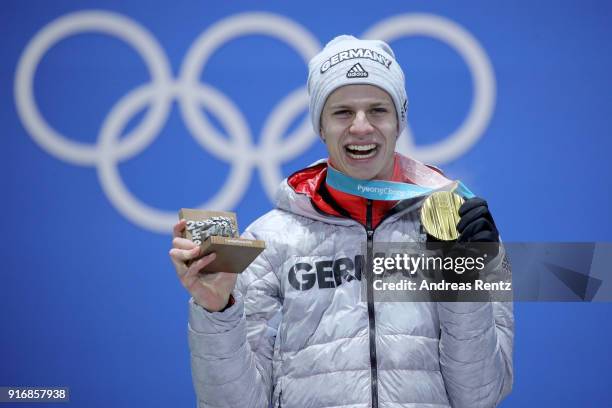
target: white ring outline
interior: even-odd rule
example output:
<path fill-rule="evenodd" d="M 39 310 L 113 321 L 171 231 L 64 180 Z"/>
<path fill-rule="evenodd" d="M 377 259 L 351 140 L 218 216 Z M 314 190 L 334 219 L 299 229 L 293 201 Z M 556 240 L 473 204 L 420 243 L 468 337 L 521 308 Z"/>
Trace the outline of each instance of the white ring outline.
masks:
<path fill-rule="evenodd" d="M 181 93 L 181 111 L 186 124 L 192 133 L 203 147 L 210 149 L 219 158 L 230 161 L 237 155 L 241 156 L 241 160 L 252 162 L 256 161 L 251 144 L 252 137 L 229 146 L 224 138 L 220 137 L 214 126 L 212 126 L 206 116 L 201 114 L 196 105 L 192 103 L 192 95 L 187 91 L 192 87 L 199 82 L 199 77 L 212 54 L 222 45 L 236 38 L 249 34 L 267 35 L 286 43 L 297 51 L 306 63 L 320 50 L 320 43 L 306 30 L 291 20 L 274 14 L 257 12 L 259 13 L 242 13 L 224 19 L 216 23 L 200 35 L 194 42 L 186 56 L 180 70 L 179 79 L 187 92 Z"/>
<path fill-rule="evenodd" d="M 98 165 L 98 177 L 102 187 L 111 202 L 119 212 L 136 224 L 144 228 L 162 233 L 166 233 L 176 222 L 176 213 L 160 210 L 149 206 L 143 203 L 130 192 L 123 182 L 117 164 L 117 155 L 113 153 L 113 149 L 120 135 L 123 128 L 131 117 L 145 106 L 147 101 L 154 98 L 157 91 L 153 86 L 143 86 L 130 92 L 115 105 L 107 117 L 101 130 L 99 138 L 100 159 Z M 199 208 L 225 208 L 232 203 L 240 199 L 251 179 L 251 166 L 247 163 L 236 161 L 232 167 L 226 183 L 215 195 Z M 216 91 L 204 84 L 199 84 L 199 102 L 204 104 L 216 115 L 231 135 L 241 131 L 240 124 L 232 121 L 232 106 L 225 97 L 221 97 Z M 216 98 L 207 100 L 206 93 L 217 93 Z"/>
<path fill-rule="evenodd" d="M 308 115 L 301 123 L 285 140 L 279 149 L 279 139 L 290 125 L 293 118 L 304 111 L 308 106 L 308 94 L 305 86 L 291 93 L 278 103 L 264 124 L 262 130 L 262 136 L 259 148 L 258 162 L 262 184 L 269 198 L 273 200 L 279 185 L 283 178 L 280 165 L 273 163 L 273 159 L 283 162 L 295 157 L 308 148 L 314 141 L 318 140 L 318 136 L 313 132 L 311 123 Z"/>
<path fill-rule="evenodd" d="M 134 156 L 156 136 L 154 129 L 159 129 L 169 113 L 170 101 L 163 97 L 167 93 L 163 91 L 171 82 L 171 70 L 162 48 L 155 39 L 144 27 L 120 14 L 102 11 L 81 11 L 62 16 L 43 27 L 27 45 L 17 65 L 15 84 L 14 90 L 18 115 L 27 130 L 36 142 L 45 150 L 58 158 L 75 165 L 95 165 L 99 157 L 97 146 L 73 141 L 60 134 L 47 123 L 40 112 L 34 99 L 33 82 L 36 69 L 42 58 L 53 45 L 66 37 L 83 32 L 101 32 L 123 40 L 134 48 L 143 58 L 151 76 L 152 83 L 160 90 L 153 106 L 147 113 L 140 124 L 128 135 L 122 139 L 120 147 L 116 152 L 122 160 Z"/>
<path fill-rule="evenodd" d="M 456 131 L 442 141 L 419 147 L 414 144 L 410 130 L 407 125 L 405 137 L 400 137 L 398 141 L 398 149 L 424 162 L 436 164 L 445 163 L 455 159 L 472 147 L 484 133 L 493 113 L 496 95 L 496 89 L 494 72 L 486 53 L 475 38 L 465 29 L 453 21 L 436 15 L 424 13 L 412 13 L 391 17 L 376 24 L 364 33 L 364 38 L 374 38 L 389 42 L 397 38 L 415 35 L 428 36 L 437 39 L 450 46 L 459 54 L 466 63 L 470 71 L 473 84 L 473 97 L 469 113 Z"/>
<path fill-rule="evenodd" d="M 296 130 L 289 135 L 279 146 L 281 131 L 290 125 L 292 119 L 281 115 L 294 113 L 298 114 L 308 108 L 307 90 L 305 86 L 290 94 L 277 104 L 265 122 L 259 146 L 252 145 L 252 136 L 248 133 L 240 133 L 241 140 L 234 140 L 230 146 L 193 103 L 193 97 L 189 90 L 194 89 L 207 62 L 221 45 L 247 34 L 255 34 L 266 35 L 285 43 L 297 51 L 306 63 L 320 50 L 320 45 L 310 32 L 288 18 L 270 13 L 256 12 L 237 14 L 219 21 L 202 33 L 193 43 L 188 52 L 180 69 L 179 80 L 184 91 L 180 95 L 180 108 L 186 125 L 192 134 L 200 144 L 221 159 L 234 162 L 237 160 L 260 168 L 260 180 L 269 199 L 273 201 L 279 184 L 283 179 L 279 163 L 296 156 L 301 152 L 295 147 L 308 146 L 317 140 L 317 135 L 312 131 L 307 115 Z M 295 98 L 295 92 L 307 97 Z M 278 135 L 271 134 L 275 130 L 279 130 Z M 298 106 L 294 105 L 297 100 Z M 238 108 L 233 109 L 240 112 Z M 287 107 L 285 101 L 289 103 Z"/>
<path fill-rule="evenodd" d="M 168 60 L 153 36 L 137 23 L 119 14 L 100 11 L 81 11 L 63 16 L 43 27 L 27 45 L 18 64 L 14 89 L 18 114 L 26 129 L 40 146 L 56 157 L 76 165 L 97 165 L 100 182 L 110 201 L 128 219 L 146 229 L 165 233 L 175 221 L 175 214 L 155 209 L 144 204 L 132 195 L 123 183 L 116 164 L 135 155 L 154 140 L 167 118 L 173 97 L 178 100 L 185 123 L 202 147 L 233 165 L 225 186 L 201 207 L 231 208 L 241 199 L 249 185 L 252 166 L 258 166 L 265 191 L 271 199 L 282 177 L 280 164 L 298 155 L 317 139 L 306 118 L 284 141 L 282 136 L 296 115 L 304 112 L 308 105 L 306 88 L 302 87 L 292 92 L 277 104 L 265 122 L 259 146 L 254 146 L 246 119 L 230 100 L 210 86 L 199 83 L 199 76 L 207 60 L 224 41 L 248 34 L 267 34 L 294 47 L 307 62 L 320 48 L 318 41 L 305 29 L 288 18 L 270 13 L 242 13 L 219 21 L 199 36 L 187 53 L 179 77 L 173 84 Z M 124 40 L 142 54 L 153 82 L 131 91 L 119 100 L 108 114 L 101 129 L 97 146 L 71 141 L 58 133 L 48 125 L 38 110 L 33 96 L 33 81 L 36 68 L 45 53 L 62 38 L 84 31 L 99 31 Z M 471 34 L 450 20 L 430 14 L 406 14 L 384 20 L 368 30 L 364 36 L 373 36 L 389 41 L 400 36 L 419 34 L 439 39 L 455 48 L 467 63 L 471 71 L 475 90 L 470 113 L 459 129 L 448 140 L 424 147 L 412 146 L 411 154 L 422 160 L 438 162 L 452 160 L 474 144 L 487 126 L 494 105 L 495 83 L 491 67 L 485 52 Z M 120 131 L 135 108 L 143 106 L 148 99 L 154 101 L 143 121 L 126 137 L 119 140 Z M 230 143 L 215 130 L 206 117 L 194 114 L 202 103 L 219 116 L 230 137 Z"/>

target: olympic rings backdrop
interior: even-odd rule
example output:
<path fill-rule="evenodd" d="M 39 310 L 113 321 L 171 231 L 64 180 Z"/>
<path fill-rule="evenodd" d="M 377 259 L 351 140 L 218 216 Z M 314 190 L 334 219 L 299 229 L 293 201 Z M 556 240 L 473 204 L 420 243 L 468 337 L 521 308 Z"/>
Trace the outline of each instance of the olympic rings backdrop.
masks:
<path fill-rule="evenodd" d="M 547 1 L 534 3 L 452 2 L 281 2 L 269 3 L 231 2 L 37 1 L 0 3 L 1 50 L 0 81 L 2 229 L 0 303 L 0 386 L 70 386 L 72 405 L 85 407 L 194 406 L 186 332 L 188 295 L 179 284 L 168 257 L 170 229 L 181 206 L 237 211 L 241 230 L 272 206 L 276 187 L 286 175 L 326 155 L 307 118 L 306 63 L 330 39 L 341 33 L 386 40 L 393 46 L 407 79 L 409 127 L 400 138 L 398 150 L 443 168 L 450 177 L 462 179 L 478 195 L 487 198 L 505 241 L 608 241 L 612 240 L 611 191 L 612 69 L 612 7 L 604 2 Z M 609 383 L 611 329 L 609 304 L 516 304 L 515 390 L 502 406 L 607 406 L 610 400 Z"/>

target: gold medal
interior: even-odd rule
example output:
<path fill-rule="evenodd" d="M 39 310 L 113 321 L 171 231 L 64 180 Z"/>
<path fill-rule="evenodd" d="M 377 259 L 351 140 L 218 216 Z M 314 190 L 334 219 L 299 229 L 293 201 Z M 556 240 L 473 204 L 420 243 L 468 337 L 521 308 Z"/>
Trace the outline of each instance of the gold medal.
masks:
<path fill-rule="evenodd" d="M 450 191 L 433 192 L 423 203 L 420 214 L 421 222 L 427 233 L 433 237 L 441 241 L 450 241 L 455 240 L 460 236 L 456 227 L 460 219 L 458 211 L 465 200 L 457 194 Z"/>

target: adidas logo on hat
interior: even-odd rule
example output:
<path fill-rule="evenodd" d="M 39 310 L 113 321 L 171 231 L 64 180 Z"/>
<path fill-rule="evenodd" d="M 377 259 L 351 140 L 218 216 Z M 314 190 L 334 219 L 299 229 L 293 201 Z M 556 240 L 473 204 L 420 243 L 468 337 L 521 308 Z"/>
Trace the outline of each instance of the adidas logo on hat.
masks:
<path fill-rule="evenodd" d="M 357 64 L 353 65 L 346 75 L 347 78 L 364 78 L 369 76 L 368 72 L 364 70 L 360 63 L 355 63 Z"/>

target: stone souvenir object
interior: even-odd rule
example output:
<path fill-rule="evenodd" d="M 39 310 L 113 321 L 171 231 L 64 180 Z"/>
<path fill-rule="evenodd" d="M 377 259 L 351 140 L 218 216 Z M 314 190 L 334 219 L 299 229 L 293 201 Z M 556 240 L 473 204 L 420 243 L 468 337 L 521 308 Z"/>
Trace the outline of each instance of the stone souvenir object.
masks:
<path fill-rule="evenodd" d="M 242 273 L 265 248 L 265 242 L 260 240 L 243 239 L 239 237 L 236 214 L 232 212 L 211 211 L 182 208 L 179 212 L 179 219 L 184 219 L 188 222 L 184 232 L 184 236 L 203 248 L 203 256 L 215 252 L 216 256 L 215 260 L 204 268 L 200 272 L 221 272 Z"/>

